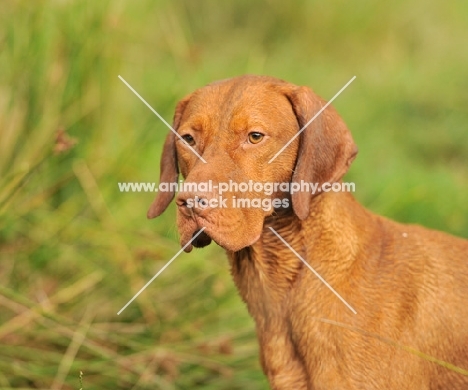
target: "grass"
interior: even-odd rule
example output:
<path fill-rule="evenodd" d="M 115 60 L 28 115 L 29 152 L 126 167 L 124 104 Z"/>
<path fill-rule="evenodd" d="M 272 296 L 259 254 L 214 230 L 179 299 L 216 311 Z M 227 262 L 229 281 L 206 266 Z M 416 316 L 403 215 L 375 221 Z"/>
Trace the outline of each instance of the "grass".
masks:
<path fill-rule="evenodd" d="M 254 327 L 230 279 L 227 262 L 221 249 L 213 246 L 180 256 L 120 317 L 115 314 L 179 249 L 173 207 L 157 221 L 146 221 L 145 212 L 152 200 L 151 193 L 118 193 L 118 181 L 155 181 L 158 177 L 158 163 L 166 128 L 116 77 L 119 73 L 168 120 L 177 100 L 196 88 L 219 78 L 248 73 L 267 74 L 312 87 L 327 100 L 355 74 L 358 78 L 334 103 L 353 133 L 361 151 L 347 178 L 357 184 L 356 198 L 373 210 L 404 222 L 418 223 L 468 237 L 468 188 L 467 83 L 468 55 L 466 51 L 468 4 L 452 0 L 443 4 L 418 0 L 393 2 L 391 6 L 368 1 L 321 3 L 302 1 L 291 3 L 274 0 L 215 3 L 207 1 L 35 1 L 5 1 L 0 16 L 0 256 L 0 389 L 73 389 L 264 389 L 268 387 L 259 367 Z M 55 137 L 59 129 L 78 142 L 73 148 L 54 154 Z"/>

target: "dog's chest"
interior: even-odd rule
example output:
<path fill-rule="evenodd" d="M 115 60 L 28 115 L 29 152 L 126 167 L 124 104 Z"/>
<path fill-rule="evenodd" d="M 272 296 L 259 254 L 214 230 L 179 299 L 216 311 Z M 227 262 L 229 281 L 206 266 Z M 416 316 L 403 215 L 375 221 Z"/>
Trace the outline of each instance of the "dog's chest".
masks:
<path fill-rule="evenodd" d="M 284 316 L 287 313 L 282 309 L 285 302 L 288 298 L 292 287 L 295 283 L 303 266 L 300 260 L 287 248 L 281 249 L 274 251 L 270 251 L 268 247 L 259 246 L 247 248 L 239 252 L 228 254 L 230 262 L 232 276 L 242 298 L 246 303 L 251 314 L 255 319 L 259 319 L 263 317 L 269 317 L 275 314 Z"/>

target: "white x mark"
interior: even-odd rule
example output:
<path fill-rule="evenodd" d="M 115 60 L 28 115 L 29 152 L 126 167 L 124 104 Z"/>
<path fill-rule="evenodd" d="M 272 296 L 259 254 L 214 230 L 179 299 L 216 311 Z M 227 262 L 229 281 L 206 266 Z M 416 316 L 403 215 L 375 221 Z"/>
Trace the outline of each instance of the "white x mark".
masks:
<path fill-rule="evenodd" d="M 151 278 L 134 296 L 117 314 L 119 315 L 138 297 L 156 278 L 176 259 L 185 249 L 187 247 L 204 231 L 205 227 L 203 227 L 194 235 L 190 241 L 186 244 L 175 254 L 172 259 L 168 261 L 165 266 L 158 271 L 158 273 Z"/>
<path fill-rule="evenodd" d="M 324 283 L 345 305 L 355 314 L 357 314 L 356 310 L 354 309 L 330 286 L 320 274 L 316 271 L 297 253 L 292 246 L 287 243 L 272 227 L 269 227 L 270 230 L 289 248 L 307 267 L 316 275 L 318 279 Z"/>
<path fill-rule="evenodd" d="M 207 163 L 205 159 L 197 153 L 197 151 L 192 148 L 172 127 L 155 109 L 153 109 L 139 93 L 119 75 L 118 77 L 136 96 L 155 114 L 173 133 L 192 151 L 203 163 Z"/>
<path fill-rule="evenodd" d="M 310 124 L 333 102 L 354 80 L 357 76 L 354 76 L 338 91 L 326 105 L 322 108 L 304 125 L 300 131 L 293 136 L 268 162 L 268 164 L 269 164 L 276 159 L 278 155 L 282 153 L 282 151 L 288 147 Z"/>

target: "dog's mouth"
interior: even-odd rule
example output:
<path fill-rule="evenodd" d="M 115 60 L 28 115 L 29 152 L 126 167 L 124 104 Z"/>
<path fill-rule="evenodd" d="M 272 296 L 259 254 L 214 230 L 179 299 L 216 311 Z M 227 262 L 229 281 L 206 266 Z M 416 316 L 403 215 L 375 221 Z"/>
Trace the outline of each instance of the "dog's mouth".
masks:
<path fill-rule="evenodd" d="M 226 250 L 235 252 L 254 243 L 260 238 L 261 232 L 261 227 L 252 231 L 258 230 L 258 234 L 254 235 L 251 230 L 245 231 L 238 226 L 214 224 L 207 220 L 202 218 L 192 219 L 178 213 L 178 226 L 181 237 L 181 245 L 187 253 L 191 252 L 193 248 L 203 248 L 214 242 Z"/>
<path fill-rule="evenodd" d="M 196 236 L 196 238 L 192 241 L 192 245 L 197 248 L 202 248 L 209 245 L 210 244 L 212 240 L 204 230 L 200 234 L 200 230 L 196 230 L 193 234 L 192 238 Z"/>
<path fill-rule="evenodd" d="M 204 231 L 200 232 L 201 229 L 197 229 L 197 230 L 193 232 L 191 239 L 193 239 L 189 244 L 185 246 L 184 250 L 187 254 L 192 251 L 193 247 L 198 248 L 202 248 L 207 246 L 214 240 Z M 232 246 L 227 243 L 221 242 L 221 243 L 215 240 L 216 243 L 222 247 L 233 251 L 237 251 L 243 248 L 241 247 L 235 247 L 229 248 Z M 260 234 L 251 240 L 246 246 L 252 245 L 254 243 L 260 238 Z M 192 238 L 196 237 L 195 239 Z"/>
<path fill-rule="evenodd" d="M 186 245 L 184 251 L 188 253 L 192 251 L 193 247 L 198 248 L 202 248 L 208 246 L 212 242 L 212 238 L 209 236 L 205 230 L 201 231 L 202 229 L 197 227 L 192 234 L 185 235 L 185 240 L 182 241 L 187 241 L 187 243 L 182 242 L 182 245 Z"/>

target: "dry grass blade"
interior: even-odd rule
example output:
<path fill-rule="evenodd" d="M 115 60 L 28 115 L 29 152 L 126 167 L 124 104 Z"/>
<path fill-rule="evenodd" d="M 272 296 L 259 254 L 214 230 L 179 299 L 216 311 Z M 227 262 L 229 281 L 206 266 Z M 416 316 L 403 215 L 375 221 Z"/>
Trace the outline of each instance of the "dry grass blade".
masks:
<path fill-rule="evenodd" d="M 45 311 L 54 311 L 56 305 L 69 301 L 95 286 L 98 282 L 102 280 L 103 274 L 100 270 L 95 272 L 81 279 L 70 286 L 66 287 L 50 298 L 46 307 L 42 305 L 37 305 L 20 312 L 20 314 L 0 326 L 0 339 L 26 325 L 36 318 L 42 316 Z M 4 287 L 1 292 L 7 294 L 7 291 Z M 12 296 L 11 292 L 7 295 Z"/>
<path fill-rule="evenodd" d="M 59 366 L 55 377 L 50 390 L 61 390 L 64 384 L 65 379 L 70 369 L 78 351 L 80 347 L 83 343 L 85 339 L 92 322 L 93 315 L 90 310 L 87 310 L 81 321 L 79 325 L 79 329 L 75 332 Z"/>

